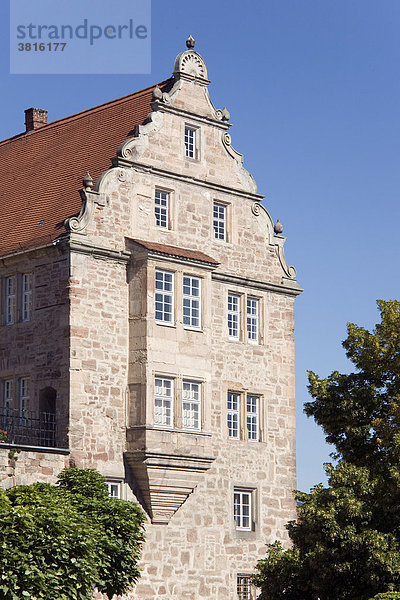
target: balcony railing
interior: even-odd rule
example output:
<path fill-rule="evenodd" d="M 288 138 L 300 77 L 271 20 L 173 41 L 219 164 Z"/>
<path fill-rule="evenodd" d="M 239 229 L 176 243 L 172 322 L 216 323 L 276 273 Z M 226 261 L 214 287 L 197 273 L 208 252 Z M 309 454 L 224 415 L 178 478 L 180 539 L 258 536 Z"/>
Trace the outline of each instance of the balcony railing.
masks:
<path fill-rule="evenodd" d="M 20 445 L 25 445 L 47 447 L 62 447 L 65 445 L 60 442 L 60 436 L 58 435 L 57 426 L 56 415 L 52 413 L 28 411 L 21 411 L 6 408 L 0 411 L 0 444 L 2 442 Z"/>

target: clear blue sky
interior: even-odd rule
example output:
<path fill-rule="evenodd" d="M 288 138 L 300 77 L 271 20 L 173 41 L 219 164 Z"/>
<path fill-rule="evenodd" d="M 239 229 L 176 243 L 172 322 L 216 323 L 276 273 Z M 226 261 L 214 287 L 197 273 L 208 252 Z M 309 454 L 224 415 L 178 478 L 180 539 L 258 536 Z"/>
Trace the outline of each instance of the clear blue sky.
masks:
<path fill-rule="evenodd" d="M 285 227 L 287 260 L 298 268 L 298 281 L 306 290 L 296 302 L 296 330 L 298 429 L 298 487 L 304 490 L 324 479 L 322 465 L 330 453 L 318 428 L 302 414 L 302 402 L 307 401 L 306 370 L 311 369 L 322 375 L 350 368 L 341 347 L 349 320 L 371 328 L 378 318 L 375 299 L 399 298 L 399 262 L 400 122 L 400 0 L 288 0 L 196 2 L 152 0 L 152 73 L 148 76 L 38 76 L 8 75 L 8 11 L 5 0 L 0 5 L 0 40 L 1 114 L 0 139 L 24 130 L 24 109 L 31 106 L 48 109 L 50 121 L 150 85 L 171 75 L 175 55 L 185 48 L 185 40 L 190 32 L 196 39 L 196 49 L 204 56 L 209 69 L 211 97 L 217 107 L 227 106 L 234 124 L 231 130 L 233 146 L 245 155 L 245 164 L 255 177 L 273 219 L 279 218 Z M 93 0 L 93 5 L 99 12 L 103 0 Z"/>

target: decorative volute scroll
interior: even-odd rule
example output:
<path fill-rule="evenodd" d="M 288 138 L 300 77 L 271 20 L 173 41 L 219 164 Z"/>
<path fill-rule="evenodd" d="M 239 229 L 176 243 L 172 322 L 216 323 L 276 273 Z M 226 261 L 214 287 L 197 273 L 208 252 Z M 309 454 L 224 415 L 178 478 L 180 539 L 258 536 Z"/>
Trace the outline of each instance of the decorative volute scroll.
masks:
<path fill-rule="evenodd" d="M 207 68 L 204 60 L 199 53 L 197 53 L 194 49 L 195 42 L 191 35 L 186 41 L 186 43 L 188 49 L 177 56 L 174 66 L 174 75 L 177 80 L 181 78 L 184 79 L 194 80 L 199 83 L 207 86 L 209 82 Z"/>
<path fill-rule="evenodd" d="M 149 145 L 149 138 L 161 129 L 163 122 L 163 116 L 162 112 L 155 111 L 150 113 L 143 125 L 136 126 L 135 131 L 135 137 L 131 137 L 125 140 L 119 147 L 117 151 L 117 156 L 121 157 L 130 161 L 134 162 L 142 155 Z"/>
<path fill-rule="evenodd" d="M 106 196 L 103 194 L 92 190 L 93 180 L 88 172 L 83 180 L 83 184 L 84 188 L 79 190 L 82 202 L 80 211 L 78 215 L 72 216 L 64 220 L 64 226 L 67 232 L 72 233 L 77 233 L 82 235 L 86 235 L 86 229 L 92 219 L 95 205 L 105 206 L 107 202 Z"/>

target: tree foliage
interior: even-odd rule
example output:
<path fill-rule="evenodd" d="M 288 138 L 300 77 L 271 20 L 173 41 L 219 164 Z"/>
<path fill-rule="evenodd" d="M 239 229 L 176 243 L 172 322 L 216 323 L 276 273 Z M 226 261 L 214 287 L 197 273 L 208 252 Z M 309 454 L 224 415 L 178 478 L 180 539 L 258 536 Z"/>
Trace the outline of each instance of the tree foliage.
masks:
<path fill-rule="evenodd" d="M 285 551 L 279 543 L 267 546 L 267 558 L 258 563 L 256 581 L 262 591 L 260 598 L 266 600 L 367 600 L 377 594 L 400 588 L 400 303 L 396 301 L 378 301 L 382 321 L 371 331 L 348 323 L 348 337 L 343 343 L 347 356 L 355 366 L 354 373 L 342 374 L 335 371 L 326 379 L 321 379 L 314 372 L 309 372 L 309 390 L 313 400 L 306 404 L 305 410 L 324 430 L 327 441 L 335 445 L 335 458 L 339 461 L 336 466 L 326 465 L 329 486 L 316 485 L 309 494 L 297 492 L 296 496 L 299 503 L 299 520 L 287 525 L 292 547 Z"/>
<path fill-rule="evenodd" d="M 95 586 L 110 597 L 126 592 L 139 576 L 138 564 L 143 536 L 144 514 L 135 503 L 109 498 L 104 478 L 94 470 L 72 468 L 60 473 L 57 486 L 42 483 L 12 488 L 6 492 L 0 489 L 0 599 L 5 600 L 91 600 Z"/>

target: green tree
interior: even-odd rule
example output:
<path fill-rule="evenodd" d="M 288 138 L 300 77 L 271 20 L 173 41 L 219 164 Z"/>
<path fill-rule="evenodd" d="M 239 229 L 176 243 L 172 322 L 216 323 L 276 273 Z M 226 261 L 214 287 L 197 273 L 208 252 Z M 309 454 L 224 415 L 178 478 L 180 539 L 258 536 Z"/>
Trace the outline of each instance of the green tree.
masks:
<path fill-rule="evenodd" d="M 352 324 L 348 324 L 348 336 L 343 343 L 347 356 L 355 366 L 354 372 L 344 375 L 336 371 L 324 380 L 309 372 L 309 390 L 313 400 L 305 405 L 306 414 L 313 417 L 324 430 L 327 441 L 335 445 L 338 463 L 335 467 L 327 463 L 328 487 L 316 485 L 309 494 L 297 492 L 296 497 L 299 503 L 299 520 L 287 525 L 292 547 L 285 551 L 278 542 L 267 547 L 267 557 L 258 563 L 255 581 L 261 588 L 261 600 L 367 600 L 377 594 L 400 588 L 400 303 L 396 301 L 377 301 L 382 319 L 372 332 Z"/>
<path fill-rule="evenodd" d="M 74 469 L 65 470 L 60 474 L 57 486 L 42 483 L 12 488 L 6 492 L 0 489 L 0 600 L 91 600 L 95 586 L 110 597 L 126 592 L 139 576 L 138 562 L 142 543 L 144 539 L 144 514 L 136 503 L 109 498 L 103 476 L 91 469 Z"/>

